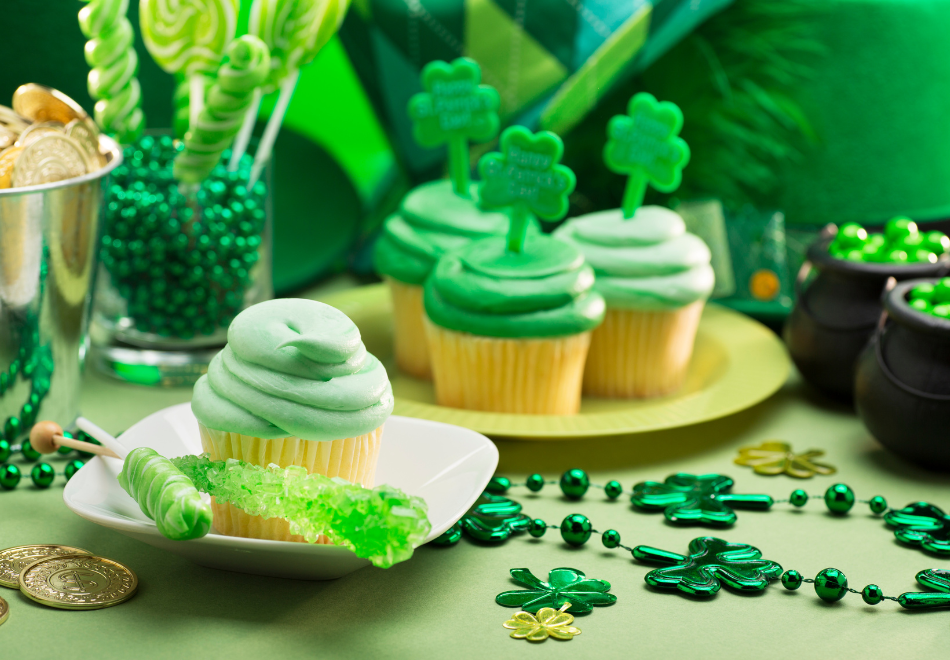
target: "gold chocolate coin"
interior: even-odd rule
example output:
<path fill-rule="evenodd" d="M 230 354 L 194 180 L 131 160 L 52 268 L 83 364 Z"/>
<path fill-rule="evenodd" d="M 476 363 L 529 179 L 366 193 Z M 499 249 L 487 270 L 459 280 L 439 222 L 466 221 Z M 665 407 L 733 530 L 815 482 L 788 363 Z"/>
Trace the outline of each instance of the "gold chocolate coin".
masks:
<path fill-rule="evenodd" d="M 54 556 L 83 554 L 92 555 L 84 549 L 61 545 L 26 545 L 8 548 L 0 552 L 0 585 L 14 589 L 19 588 L 18 579 L 22 570 L 38 560 Z"/>
<path fill-rule="evenodd" d="M 44 122 L 31 125 L 20 134 L 17 141 L 17 145 L 25 147 L 34 142 L 41 137 L 52 134 L 64 134 L 66 128 L 58 122 Z"/>
<path fill-rule="evenodd" d="M 12 131 L 16 133 L 20 133 L 28 126 L 30 122 L 18 114 L 13 110 L 6 106 L 0 105 L 0 124 Z"/>
<path fill-rule="evenodd" d="M 57 90 L 33 83 L 20 86 L 14 93 L 12 102 L 14 111 L 23 117 L 34 122 L 56 121 L 64 125 L 75 119 L 85 119 L 89 116 L 75 101 Z"/>
<path fill-rule="evenodd" d="M 18 137 L 17 133 L 2 125 L 0 125 L 0 150 L 6 149 L 15 143 Z"/>
<path fill-rule="evenodd" d="M 19 590 L 29 598 L 41 604 L 59 609 L 82 610 L 101 609 L 119 604 L 134 596 L 138 586 L 137 576 L 129 569 L 116 561 L 100 557 L 82 554 L 44 558 L 24 568 L 19 576 Z"/>
<path fill-rule="evenodd" d="M 0 598 L 0 625 L 2 625 L 7 619 L 9 615 L 9 607 L 7 602 L 2 598 Z"/>
<path fill-rule="evenodd" d="M 22 147 L 18 146 L 12 146 L 0 152 L 0 189 L 10 188 L 12 184 L 12 176 L 15 162 L 22 151 Z"/>
<path fill-rule="evenodd" d="M 101 154 L 98 141 L 99 133 L 98 129 L 92 121 L 77 119 L 67 124 L 65 128 L 65 134 L 75 140 L 81 147 L 86 156 L 91 170 L 95 170 L 100 168 L 105 165 L 104 159 Z"/>
<path fill-rule="evenodd" d="M 88 172 L 86 157 L 80 145 L 73 139 L 61 134 L 48 134 L 25 146 L 14 164 L 12 182 L 13 187 L 30 186 L 54 182 L 81 176 Z"/>

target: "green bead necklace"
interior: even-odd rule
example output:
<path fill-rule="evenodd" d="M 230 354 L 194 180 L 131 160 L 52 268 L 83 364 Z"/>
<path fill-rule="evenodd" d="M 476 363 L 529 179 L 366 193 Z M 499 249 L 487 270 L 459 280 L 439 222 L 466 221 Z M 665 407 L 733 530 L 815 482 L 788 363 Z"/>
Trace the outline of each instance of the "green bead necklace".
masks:
<path fill-rule="evenodd" d="M 30 479 L 38 489 L 46 489 L 51 486 L 57 473 L 51 465 L 45 462 L 37 462 L 41 455 L 30 444 L 29 440 L 24 440 L 21 444 L 11 445 L 7 440 L 0 440 L 0 490 L 14 490 L 19 484 L 22 478 L 22 471 L 17 465 L 7 462 L 14 453 L 20 452 L 25 461 L 36 464 L 30 469 Z M 78 470 L 84 466 L 84 460 L 73 459 L 66 464 L 61 474 L 68 482 Z M 83 431 L 72 433 L 64 430 L 63 435 L 69 438 L 73 438 L 96 444 L 101 444 Z M 61 447 L 57 450 L 58 454 L 67 456 L 74 451 L 83 459 L 88 459 L 91 454 L 66 447 Z"/>
<path fill-rule="evenodd" d="M 618 530 L 597 531 L 587 516 L 572 512 L 557 526 L 524 514 L 520 504 L 503 496 L 513 487 L 522 486 L 539 493 L 546 484 L 557 484 L 567 500 L 580 500 L 591 487 L 603 489 L 608 499 L 615 500 L 625 492 L 617 480 L 603 485 L 592 484 L 583 469 L 566 470 L 559 480 L 547 480 L 540 474 L 531 474 L 523 484 L 514 484 L 506 477 L 494 476 L 481 497 L 457 523 L 432 543 L 438 546 L 454 546 L 464 534 L 479 542 L 496 543 L 522 532 L 539 539 L 550 529 L 557 529 L 567 546 L 582 547 L 597 533 L 605 549 L 623 549 L 641 562 L 661 565 L 644 576 L 647 583 L 659 589 L 674 589 L 693 596 L 713 596 L 723 584 L 734 591 L 760 591 L 778 580 L 786 590 L 797 590 L 805 583 L 813 584 L 817 596 L 830 604 L 850 593 L 858 594 L 870 606 L 889 600 L 911 610 L 950 606 L 950 570 L 931 569 L 918 572 L 916 579 L 920 585 L 938 592 L 911 592 L 895 597 L 885 596 L 879 585 L 869 584 L 860 591 L 850 588 L 845 574 L 837 568 L 826 568 L 809 580 L 795 570 L 784 571 L 778 563 L 763 558 L 759 550 L 749 545 L 732 543 L 713 537 L 694 538 L 686 555 L 642 545 L 632 547 L 622 544 Z M 857 502 L 866 503 L 873 514 L 882 516 L 900 542 L 935 553 L 950 556 L 950 517 L 932 503 L 915 502 L 902 509 L 890 509 L 882 495 L 859 501 L 849 485 L 834 484 L 821 495 L 811 495 L 798 488 L 786 499 L 775 500 L 769 495 L 732 493 L 733 479 L 719 474 L 695 475 L 680 473 L 669 476 L 664 482 L 640 482 L 629 493 L 633 505 L 644 512 L 660 511 L 673 524 L 701 524 L 719 527 L 731 526 L 737 519 L 734 508 L 765 510 L 782 503 L 799 508 L 814 499 L 821 499 L 832 514 L 846 516 Z"/>
<path fill-rule="evenodd" d="M 225 329 L 244 305 L 244 294 L 252 282 L 252 268 L 258 263 L 266 217 L 265 208 L 266 186 L 260 181 L 247 190 L 251 159 L 246 155 L 237 171 L 229 172 L 224 165 L 231 156 L 227 150 L 209 177 L 194 190 L 182 190 L 171 173 L 175 157 L 184 147 L 169 136 L 156 137 L 145 135 L 124 150 L 125 162 L 114 170 L 105 201 L 106 233 L 102 240 L 100 257 L 118 292 L 128 304 L 128 314 L 138 331 L 183 340 Z"/>

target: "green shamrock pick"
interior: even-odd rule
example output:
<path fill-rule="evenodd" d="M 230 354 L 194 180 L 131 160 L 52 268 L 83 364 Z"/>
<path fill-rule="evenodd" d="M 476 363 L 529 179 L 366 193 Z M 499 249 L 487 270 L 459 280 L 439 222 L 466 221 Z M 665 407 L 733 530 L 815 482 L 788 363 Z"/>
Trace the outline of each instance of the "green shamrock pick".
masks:
<path fill-rule="evenodd" d="M 469 167 L 468 140 L 485 141 L 494 138 L 499 128 L 498 110 L 500 102 L 499 94 L 493 87 L 481 84 L 481 69 L 475 61 L 468 58 L 458 58 L 452 62 L 434 61 L 425 66 L 420 77 L 425 91 L 414 95 L 409 101 L 408 112 L 414 123 L 414 137 L 421 146 L 432 147 L 448 143 L 450 173 L 455 193 L 469 198 Z"/>
<path fill-rule="evenodd" d="M 682 169 L 687 165 L 690 157 L 689 146 L 678 135 L 683 125 L 683 116 L 679 107 L 670 102 L 659 102 L 649 93 L 638 93 L 629 102 L 627 115 L 616 115 L 609 121 L 607 129 L 608 139 L 604 149 L 604 162 L 614 172 L 628 175 L 622 205 L 625 218 L 631 218 L 642 203 L 648 183 L 661 192 L 672 192 L 680 186 Z"/>
<path fill-rule="evenodd" d="M 507 247 L 509 251 L 519 253 L 523 251 L 526 234 L 532 214 L 547 221 L 561 219 L 568 212 L 568 197 L 576 186 L 576 177 L 569 168 L 559 163 L 563 155 L 563 143 L 556 134 L 546 131 L 533 133 L 523 126 L 511 126 L 503 132 L 500 141 L 500 152 L 490 152 L 481 158 L 478 168 L 482 180 L 479 191 L 480 202 L 487 208 L 510 207 L 511 224 L 508 236 Z"/>

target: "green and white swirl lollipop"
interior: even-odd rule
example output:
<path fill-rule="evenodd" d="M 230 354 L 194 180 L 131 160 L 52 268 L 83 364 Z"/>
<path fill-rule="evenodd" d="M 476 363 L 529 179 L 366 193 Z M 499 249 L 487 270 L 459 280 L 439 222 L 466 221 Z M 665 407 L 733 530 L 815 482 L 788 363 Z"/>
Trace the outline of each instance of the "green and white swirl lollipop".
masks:
<path fill-rule="evenodd" d="M 129 0 L 92 0 L 79 11 L 79 23 L 82 33 L 88 40 L 85 47 L 85 58 L 91 70 L 88 76 L 88 88 L 90 96 L 97 100 L 95 107 L 95 119 L 102 129 L 115 134 L 122 143 L 132 143 L 141 135 L 145 122 L 141 104 L 141 88 L 136 76 L 138 69 L 138 58 L 133 46 L 134 36 L 132 25 L 126 16 L 128 9 Z"/>
<path fill-rule="evenodd" d="M 140 23 L 143 40 L 149 52 L 160 67 L 169 73 L 184 77 L 189 83 L 191 124 L 200 114 L 203 100 L 202 95 L 205 86 L 200 77 L 213 74 L 218 68 L 225 50 L 235 36 L 240 0 L 140 0 Z"/>
<path fill-rule="evenodd" d="M 267 46 L 259 38 L 249 35 L 244 35 L 233 42 L 227 49 L 227 61 L 218 69 L 216 81 L 209 90 L 206 104 L 197 120 L 185 137 L 185 148 L 175 159 L 173 174 L 176 179 L 184 183 L 198 184 L 207 177 L 218 162 L 222 153 L 231 143 L 237 133 L 250 106 L 255 93 L 265 81 L 270 69 L 270 58 Z"/>

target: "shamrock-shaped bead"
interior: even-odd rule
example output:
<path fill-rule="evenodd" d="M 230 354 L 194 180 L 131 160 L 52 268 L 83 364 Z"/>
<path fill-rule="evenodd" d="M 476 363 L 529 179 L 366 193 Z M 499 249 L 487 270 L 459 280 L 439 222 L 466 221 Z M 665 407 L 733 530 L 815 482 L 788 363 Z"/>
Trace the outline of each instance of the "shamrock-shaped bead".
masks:
<path fill-rule="evenodd" d="M 591 612 L 594 606 L 604 606 L 614 604 L 618 598 L 614 595 L 607 593 L 611 587 L 610 583 L 603 580 L 587 578 L 582 571 L 570 568 L 557 568 L 550 571 L 546 582 L 539 579 L 526 568 L 510 569 L 511 578 L 528 589 L 507 591 L 496 596 L 496 603 L 508 607 L 520 607 L 525 611 L 533 613 L 544 607 L 559 608 L 570 601 L 571 611 L 578 615 Z"/>

